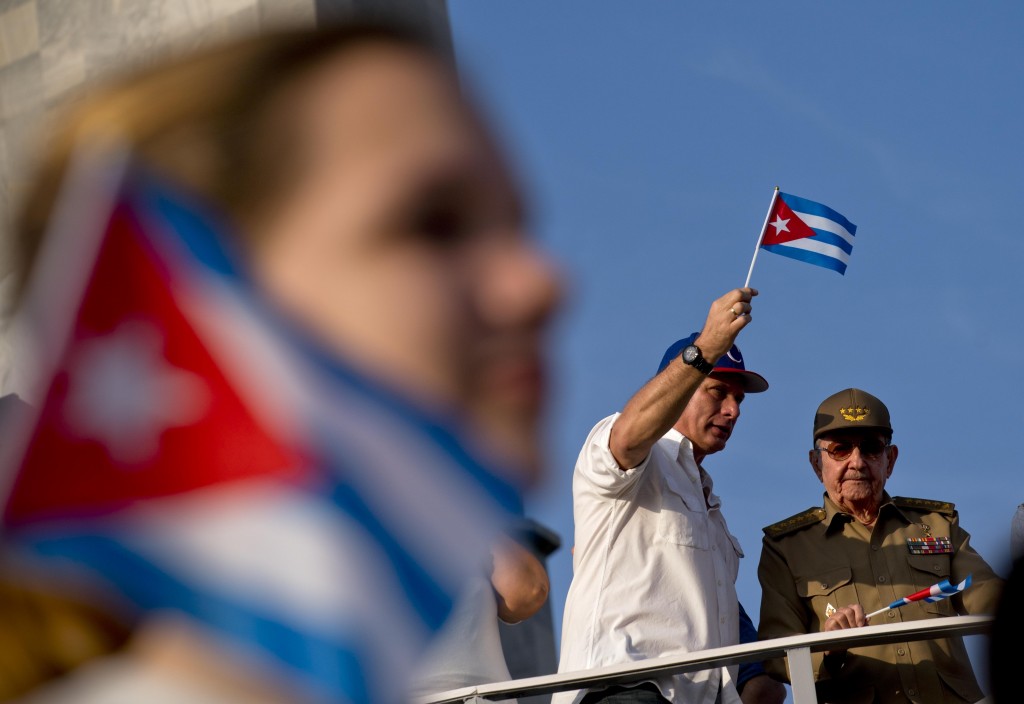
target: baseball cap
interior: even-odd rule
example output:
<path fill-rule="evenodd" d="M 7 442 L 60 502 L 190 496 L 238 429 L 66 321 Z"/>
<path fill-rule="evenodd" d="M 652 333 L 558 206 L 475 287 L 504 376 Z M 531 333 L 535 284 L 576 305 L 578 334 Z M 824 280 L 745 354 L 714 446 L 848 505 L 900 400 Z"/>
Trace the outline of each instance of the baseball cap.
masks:
<path fill-rule="evenodd" d="M 873 395 L 857 388 L 849 388 L 831 395 L 820 404 L 816 412 L 813 427 L 813 436 L 815 440 L 825 433 L 838 430 L 861 429 L 877 429 L 892 433 L 889 412 L 884 403 Z"/>
<path fill-rule="evenodd" d="M 732 373 L 741 378 L 744 389 L 749 393 L 758 393 L 767 390 L 769 384 L 760 374 L 746 369 L 742 356 L 738 347 L 734 344 L 731 349 L 717 361 L 711 373 Z M 699 332 L 694 332 L 689 336 L 674 343 L 666 350 L 658 369 L 659 373 L 665 369 L 673 359 L 680 355 L 684 348 L 694 343 L 698 336 Z"/>

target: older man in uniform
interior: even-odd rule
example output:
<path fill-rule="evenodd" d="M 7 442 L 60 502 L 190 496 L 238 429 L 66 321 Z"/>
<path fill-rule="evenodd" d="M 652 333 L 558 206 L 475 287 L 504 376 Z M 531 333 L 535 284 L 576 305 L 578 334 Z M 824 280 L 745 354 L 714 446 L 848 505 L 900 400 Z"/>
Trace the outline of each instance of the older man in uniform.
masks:
<path fill-rule="evenodd" d="M 766 528 L 759 570 L 762 596 L 759 636 L 763 639 L 868 625 L 864 615 L 944 579 L 956 584 L 973 573 L 973 586 L 961 594 L 935 603 L 916 602 L 873 618 L 874 624 L 993 612 L 1002 582 L 971 546 L 952 503 L 912 498 L 890 497 L 884 488 L 898 457 L 887 407 L 873 395 L 852 387 L 830 396 L 818 407 L 813 426 L 814 447 L 808 458 L 815 473 L 826 489 L 823 508 L 812 508 Z M 873 646 L 814 655 L 813 664 L 820 702 L 893 704 L 911 702 L 926 704 L 974 702 L 982 697 L 961 637 Z M 783 661 L 772 661 L 768 667 L 773 677 L 787 679 Z"/>

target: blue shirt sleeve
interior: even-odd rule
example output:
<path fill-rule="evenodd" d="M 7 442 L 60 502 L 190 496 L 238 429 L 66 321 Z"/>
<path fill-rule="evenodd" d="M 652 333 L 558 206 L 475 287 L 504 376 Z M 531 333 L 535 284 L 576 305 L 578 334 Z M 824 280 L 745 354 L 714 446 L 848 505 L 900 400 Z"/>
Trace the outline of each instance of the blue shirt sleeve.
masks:
<path fill-rule="evenodd" d="M 739 607 L 739 639 L 741 644 L 755 642 L 757 641 L 757 630 L 740 602 Z M 757 676 L 765 674 L 763 664 L 759 662 L 742 663 L 739 667 L 737 682 L 737 689 L 741 692 L 747 681 Z"/>

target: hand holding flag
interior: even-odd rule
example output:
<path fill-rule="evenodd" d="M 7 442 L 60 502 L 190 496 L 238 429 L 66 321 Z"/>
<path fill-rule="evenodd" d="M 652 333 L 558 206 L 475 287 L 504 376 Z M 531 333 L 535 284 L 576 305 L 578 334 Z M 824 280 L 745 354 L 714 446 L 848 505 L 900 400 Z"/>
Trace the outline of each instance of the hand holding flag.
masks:
<path fill-rule="evenodd" d="M 962 592 L 972 585 L 971 575 L 968 575 L 963 581 L 953 586 L 948 579 L 896 601 L 881 609 L 866 615 L 867 619 L 893 609 L 899 608 L 907 604 L 919 601 L 931 603 L 945 599 Z"/>

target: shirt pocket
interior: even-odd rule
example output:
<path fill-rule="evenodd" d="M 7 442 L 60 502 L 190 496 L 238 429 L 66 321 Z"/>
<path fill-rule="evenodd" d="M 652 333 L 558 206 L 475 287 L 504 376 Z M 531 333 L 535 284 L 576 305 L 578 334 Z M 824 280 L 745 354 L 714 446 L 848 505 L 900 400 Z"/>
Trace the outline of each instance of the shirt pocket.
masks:
<path fill-rule="evenodd" d="M 658 516 L 656 541 L 703 550 L 710 550 L 709 538 L 708 515 L 703 511 L 690 509 L 686 498 L 669 484 L 662 492 L 660 510 Z M 689 502 L 693 504 L 694 498 L 689 496 Z"/>
<path fill-rule="evenodd" d="M 918 555 L 907 555 L 912 580 L 916 591 L 928 588 L 944 579 L 948 579 L 950 574 L 950 555 L 946 554 Z M 951 600 L 947 598 L 933 603 L 919 602 L 924 611 L 933 614 L 947 616 L 955 615 Z"/>
<path fill-rule="evenodd" d="M 798 578 L 796 585 L 797 593 L 803 600 L 812 617 L 811 624 L 816 623 L 819 632 L 827 617 L 826 612 L 828 605 L 838 608 L 858 603 L 855 586 L 852 582 L 852 571 L 850 567 L 844 566 L 817 573 L 811 576 Z"/>

